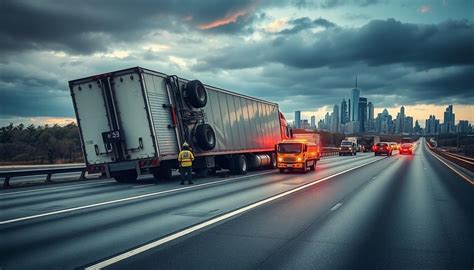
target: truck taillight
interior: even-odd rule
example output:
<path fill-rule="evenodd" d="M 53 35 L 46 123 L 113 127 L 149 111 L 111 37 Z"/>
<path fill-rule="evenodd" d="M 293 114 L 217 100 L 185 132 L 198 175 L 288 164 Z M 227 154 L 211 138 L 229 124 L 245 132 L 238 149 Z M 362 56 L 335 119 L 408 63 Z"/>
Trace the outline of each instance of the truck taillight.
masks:
<path fill-rule="evenodd" d="M 158 166 L 158 159 L 151 159 L 147 160 L 140 160 L 139 163 L 139 167 L 141 168 L 154 167 Z"/>

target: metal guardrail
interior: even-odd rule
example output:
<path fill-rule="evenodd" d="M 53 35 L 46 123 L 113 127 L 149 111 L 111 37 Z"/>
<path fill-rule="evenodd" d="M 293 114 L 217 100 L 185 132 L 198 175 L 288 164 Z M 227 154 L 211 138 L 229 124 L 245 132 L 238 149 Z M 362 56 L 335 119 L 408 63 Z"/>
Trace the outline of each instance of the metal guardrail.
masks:
<path fill-rule="evenodd" d="M 467 169 L 472 172 L 474 172 L 474 159 L 472 158 L 467 157 L 459 155 L 445 151 L 443 151 L 437 148 L 433 147 L 428 143 L 428 148 L 432 151 L 446 159 L 462 167 Z"/>
<path fill-rule="evenodd" d="M 82 167 L 78 167 L 56 168 L 52 169 L 50 168 L 46 169 L 22 170 L 16 170 L 0 172 L 0 178 L 5 178 L 3 186 L 5 188 L 10 187 L 10 180 L 12 177 L 29 176 L 42 175 L 46 175 L 45 183 L 51 183 L 51 176 L 54 174 L 66 173 L 77 172 L 81 172 L 79 180 L 85 180 L 86 166 Z"/>
<path fill-rule="evenodd" d="M 327 156 L 331 156 L 338 155 L 339 151 L 339 148 L 333 147 L 324 147 L 322 153 L 321 157 Z"/>

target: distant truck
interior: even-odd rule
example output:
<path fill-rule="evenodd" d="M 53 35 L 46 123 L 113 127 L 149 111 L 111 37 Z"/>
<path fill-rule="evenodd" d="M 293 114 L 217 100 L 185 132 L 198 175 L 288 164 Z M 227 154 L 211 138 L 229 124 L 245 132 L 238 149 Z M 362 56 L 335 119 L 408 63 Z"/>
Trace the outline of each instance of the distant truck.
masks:
<path fill-rule="evenodd" d="M 374 146 L 381 141 L 379 136 L 365 136 L 361 138 L 362 151 L 364 152 L 368 152 L 373 151 Z"/>
<path fill-rule="evenodd" d="M 359 138 L 357 137 L 346 137 L 344 140 L 353 142 L 355 144 L 356 152 L 358 152 L 362 151 L 362 146 L 360 145 Z"/>
<path fill-rule="evenodd" d="M 339 156 L 348 155 L 356 155 L 357 151 L 357 144 L 352 140 L 343 140 L 341 143 L 339 150 Z"/>
<path fill-rule="evenodd" d="M 406 143 L 412 143 L 413 141 L 411 137 L 403 137 L 401 140 L 401 144 Z"/>
<path fill-rule="evenodd" d="M 173 169 L 178 169 L 178 154 L 185 141 L 190 145 L 196 157 L 192 168 L 199 172 L 224 168 L 235 174 L 245 174 L 249 168 L 276 167 L 275 144 L 284 139 L 290 139 L 286 121 L 279 109 L 277 104 L 215 87 L 202 84 L 199 80 L 189 80 L 139 67 L 126 69 L 70 81 L 69 86 L 80 132 L 81 141 L 88 173 L 104 173 L 120 182 L 135 182 L 138 175 L 152 173 L 156 179 L 171 179 Z"/>
<path fill-rule="evenodd" d="M 283 140 L 276 145 L 277 161 L 277 166 L 280 173 L 284 173 L 286 169 L 293 170 L 299 170 L 306 174 L 308 168 L 313 171 L 314 171 L 318 160 L 320 160 L 322 148 L 321 145 L 320 135 L 313 130 L 301 129 L 292 129 L 290 133 L 291 135 L 291 139 Z"/>

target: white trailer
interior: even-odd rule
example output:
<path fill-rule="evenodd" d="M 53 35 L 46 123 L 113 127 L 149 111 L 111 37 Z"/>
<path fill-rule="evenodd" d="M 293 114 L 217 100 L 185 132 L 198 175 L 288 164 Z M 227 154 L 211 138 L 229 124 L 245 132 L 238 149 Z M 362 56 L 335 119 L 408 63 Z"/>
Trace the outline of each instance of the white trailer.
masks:
<path fill-rule="evenodd" d="M 139 67 L 127 69 L 70 81 L 69 85 L 80 132 L 82 145 L 88 171 L 92 173 L 103 172 L 121 182 L 135 181 L 140 174 L 153 173 L 155 178 L 170 178 L 172 170 L 178 168 L 177 156 L 184 141 L 190 144 L 196 157 L 193 167 L 198 172 L 225 168 L 236 174 L 245 174 L 248 168 L 276 167 L 274 147 L 279 141 L 288 137 L 286 121 L 278 108 L 278 104 L 247 96 L 203 84 L 197 80 L 190 81 Z"/>

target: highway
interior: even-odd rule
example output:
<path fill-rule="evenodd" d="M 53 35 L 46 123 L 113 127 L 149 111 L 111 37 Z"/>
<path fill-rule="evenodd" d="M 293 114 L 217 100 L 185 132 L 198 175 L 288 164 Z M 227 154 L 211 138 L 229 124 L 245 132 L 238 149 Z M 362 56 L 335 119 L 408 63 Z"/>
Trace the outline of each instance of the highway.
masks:
<path fill-rule="evenodd" d="M 0 191 L 0 269 L 68 269 L 79 268 L 134 269 L 409 269 L 474 269 L 474 187 L 431 154 L 422 141 L 413 155 L 375 156 L 371 153 L 360 153 L 351 157 L 326 157 L 318 163 L 316 172 L 279 174 L 276 170 L 256 171 L 243 176 L 221 177 L 217 176 L 194 180 L 195 185 L 180 186 L 178 180 L 154 184 L 151 178 L 145 178 L 134 184 L 119 184 L 111 180 L 6 190 Z"/>

